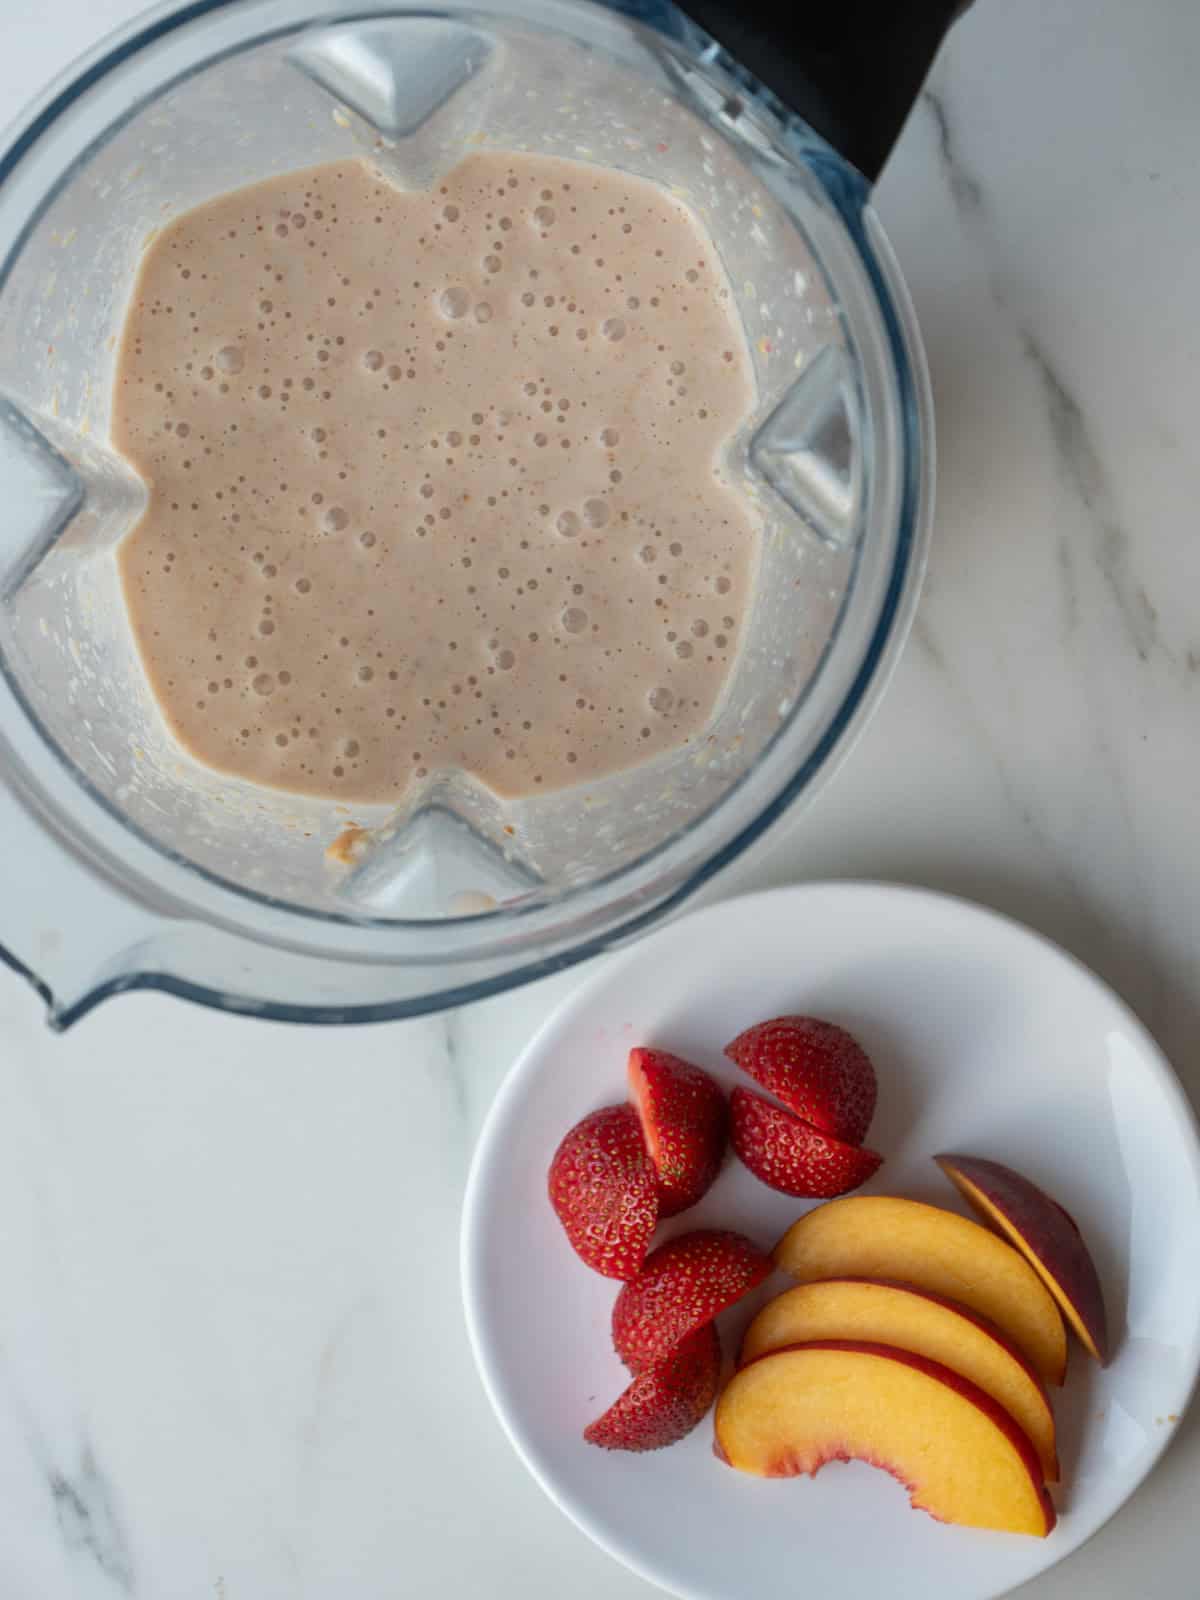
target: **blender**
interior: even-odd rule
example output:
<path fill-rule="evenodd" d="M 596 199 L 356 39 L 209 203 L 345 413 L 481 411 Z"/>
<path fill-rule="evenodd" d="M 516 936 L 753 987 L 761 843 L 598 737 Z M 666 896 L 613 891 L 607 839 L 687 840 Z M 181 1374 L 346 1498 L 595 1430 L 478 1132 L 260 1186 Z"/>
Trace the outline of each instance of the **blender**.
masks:
<path fill-rule="evenodd" d="M 932 436 L 927 376 L 910 305 L 870 200 L 870 187 L 954 7 L 895 8 L 885 37 L 865 49 L 861 7 L 777 34 L 769 23 L 701 1 L 686 15 L 668 3 L 521 0 L 433 8 L 382 0 L 331 10 L 327 0 L 200 0 L 157 8 L 95 49 L 26 112 L 0 148 L 0 818 L 0 958 L 39 987 L 53 1025 L 65 1028 L 108 995 L 150 987 L 236 1012 L 301 1022 L 381 1021 L 456 1005 L 560 968 L 631 937 L 717 871 L 829 772 L 883 687 L 915 605 L 931 511 Z M 367 845 L 345 869 L 332 866 L 325 847 L 350 820 L 340 803 L 260 788 L 201 767 L 175 746 L 149 694 L 125 619 L 114 552 L 145 506 L 145 486 L 106 442 L 116 338 L 142 248 L 163 221 L 218 194 L 288 170 L 362 154 L 401 187 L 426 187 L 479 146 L 569 156 L 650 177 L 685 198 L 707 227 L 734 290 L 756 368 L 757 408 L 729 447 L 727 469 L 763 510 L 763 549 L 746 642 L 704 741 L 580 789 L 503 802 L 449 775 L 405 804 L 354 810 Z"/>

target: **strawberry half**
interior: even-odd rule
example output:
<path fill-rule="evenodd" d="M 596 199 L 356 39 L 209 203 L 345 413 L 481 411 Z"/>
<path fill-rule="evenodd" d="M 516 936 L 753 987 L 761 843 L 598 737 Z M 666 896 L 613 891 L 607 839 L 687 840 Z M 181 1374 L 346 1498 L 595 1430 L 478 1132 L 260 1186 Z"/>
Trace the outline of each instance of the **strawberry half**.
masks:
<path fill-rule="evenodd" d="M 661 1050 L 634 1048 L 628 1058 L 628 1078 L 647 1149 L 657 1171 L 660 1219 L 674 1215 L 699 1202 L 718 1174 L 728 1135 L 728 1105 L 722 1089 L 707 1073 L 676 1056 Z"/>
<path fill-rule="evenodd" d="M 877 1080 L 872 1063 L 855 1039 L 844 1028 L 811 1016 L 784 1016 L 758 1024 L 744 1031 L 727 1046 L 724 1053 L 747 1074 L 799 1116 L 833 1138 L 859 1145 L 865 1136 L 876 1108 Z"/>
<path fill-rule="evenodd" d="M 762 1096 L 739 1086 L 731 1094 L 731 1141 L 736 1154 L 752 1173 L 772 1189 L 799 1198 L 833 1198 L 857 1188 L 876 1172 L 884 1159 L 874 1151 L 835 1139 Z"/>
<path fill-rule="evenodd" d="M 764 1280 L 772 1269 L 772 1259 L 743 1235 L 725 1230 L 698 1230 L 673 1239 L 650 1253 L 641 1272 L 622 1287 L 614 1306 L 612 1324 L 615 1350 L 636 1375 L 644 1373 L 663 1360 L 673 1347 Z"/>
<path fill-rule="evenodd" d="M 658 1365 L 634 1378 L 616 1402 L 584 1431 L 585 1441 L 612 1450 L 649 1451 L 672 1445 L 692 1431 L 710 1409 L 718 1389 L 721 1367 L 721 1351 L 716 1327 L 709 1323 L 683 1339 Z"/>
<path fill-rule="evenodd" d="M 638 1115 L 629 1104 L 607 1107 L 584 1118 L 570 1130 L 560 1144 L 549 1169 L 549 1198 L 573 1248 L 586 1265 L 602 1275 L 620 1279 L 632 1278 L 640 1269 L 658 1218 L 657 1177 L 645 1147 Z"/>

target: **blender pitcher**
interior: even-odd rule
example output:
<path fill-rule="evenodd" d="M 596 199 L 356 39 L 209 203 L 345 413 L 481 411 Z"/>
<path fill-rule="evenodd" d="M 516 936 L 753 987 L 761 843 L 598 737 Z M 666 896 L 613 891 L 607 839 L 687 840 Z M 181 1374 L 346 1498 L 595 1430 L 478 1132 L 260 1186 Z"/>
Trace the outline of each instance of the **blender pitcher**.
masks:
<path fill-rule="evenodd" d="M 687 15 L 660 1 L 506 0 L 432 8 L 373 0 L 331 12 L 328 0 L 196 0 L 157 8 L 77 64 L 7 135 L 0 167 L 0 958 L 36 984 L 59 1028 L 121 989 L 156 988 L 239 1012 L 314 1023 L 394 1018 L 457 1004 L 554 970 L 630 936 L 732 858 L 829 767 L 880 691 L 915 604 L 930 513 L 931 436 L 926 371 L 910 309 L 868 191 L 953 7 L 894 8 L 889 37 L 863 50 L 856 17 L 789 22 L 790 37 L 703 0 Z M 505 803 L 451 771 L 393 808 L 343 805 L 254 786 L 197 765 L 172 740 L 145 683 L 125 617 L 114 551 L 145 506 L 145 486 L 106 442 L 116 340 L 142 248 L 162 221 L 222 192 L 292 169 L 363 154 L 400 187 L 426 187 L 478 146 L 569 156 L 651 177 L 686 198 L 708 229 L 730 279 L 756 366 L 757 409 L 729 446 L 728 473 L 760 506 L 765 537 L 745 645 L 704 740 L 598 783 Z M 357 848 L 339 865 L 326 848 L 353 821 Z"/>

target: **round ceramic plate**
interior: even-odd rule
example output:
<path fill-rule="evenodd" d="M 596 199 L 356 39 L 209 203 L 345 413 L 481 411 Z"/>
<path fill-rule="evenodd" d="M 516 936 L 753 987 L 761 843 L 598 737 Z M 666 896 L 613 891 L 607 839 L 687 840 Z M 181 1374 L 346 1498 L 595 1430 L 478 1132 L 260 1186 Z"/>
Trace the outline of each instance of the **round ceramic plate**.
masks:
<path fill-rule="evenodd" d="M 1194 1261 L 1200 1199 L 1200 1153 L 1193 1114 L 1170 1067 L 1133 1014 L 1091 973 L 1042 938 L 995 914 L 950 898 L 892 886 L 806 885 L 717 905 L 667 926 L 604 966 L 549 1019 L 505 1080 L 479 1142 L 465 1202 L 461 1260 L 467 1323 L 484 1386 L 519 1455 L 549 1496 L 598 1544 L 655 1585 L 695 1600 L 741 1600 L 755 1594 L 828 1600 L 980 1600 L 1002 1594 L 1069 1555 L 1127 1500 L 1166 1446 L 1188 1400 L 1200 1358 L 1200 1278 Z M 737 1078 L 721 1047 L 751 1022 L 790 1012 L 811 1012 L 850 1027 L 878 1066 L 880 1102 L 867 1142 L 887 1157 L 865 1192 L 896 1193 L 961 1209 L 960 1200 L 929 1158 L 945 1148 L 1004 1160 L 1044 1186 L 1074 1215 L 1091 1246 L 1107 1296 L 1115 1356 L 1103 1371 L 1072 1346 L 1067 1386 L 1055 1395 L 1063 1473 L 1057 1529 L 1045 1540 L 949 1527 L 911 1509 L 899 1483 L 862 1463 L 826 1466 L 815 1479 L 761 1480 L 736 1473 L 713 1458 L 710 1419 L 676 1447 L 640 1456 L 587 1446 L 581 1433 L 629 1381 L 610 1344 L 609 1316 L 618 1285 L 589 1272 L 571 1251 L 546 1198 L 546 1170 L 564 1131 L 591 1109 L 625 1098 L 625 1055 L 634 1043 L 661 1046 L 699 1063 L 729 1085 Z M 732 1160 L 701 1204 L 655 1236 L 708 1224 L 740 1229 L 767 1247 L 810 1205 L 770 1191 Z M 719 1321 L 727 1355 L 755 1307 L 787 1283 L 779 1274 Z"/>

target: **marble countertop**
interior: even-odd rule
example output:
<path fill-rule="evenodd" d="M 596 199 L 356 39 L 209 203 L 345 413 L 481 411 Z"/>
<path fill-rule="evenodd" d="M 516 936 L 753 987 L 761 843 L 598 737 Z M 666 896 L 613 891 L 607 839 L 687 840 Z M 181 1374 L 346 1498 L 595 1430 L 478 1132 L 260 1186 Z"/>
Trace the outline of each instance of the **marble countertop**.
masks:
<path fill-rule="evenodd" d="M 112 1000 L 64 1038 L 49 1035 L 33 992 L 0 971 L 0 1476 L 7 1510 L 0 1538 L 0 1593 L 8 1600 L 361 1600 L 448 1595 L 643 1600 L 653 1592 L 589 1545 L 527 1479 L 489 1411 L 467 1351 L 457 1284 L 457 1215 L 474 1136 L 501 1075 L 548 1008 L 579 980 L 572 973 L 454 1015 L 361 1030 L 299 1030 L 234 1019 L 149 995 Z M 1188 431 L 1200 411 L 1200 194 L 1195 83 L 1200 13 L 1190 0 L 979 0 L 953 33 L 877 191 L 928 342 L 939 424 L 938 516 L 928 582 L 913 635 L 883 705 L 850 758 L 811 808 L 764 840 L 709 895 L 808 877 L 865 876 L 930 885 L 973 897 L 1027 921 L 1089 962 L 1142 1014 L 1195 1096 L 1200 1089 L 1200 853 L 1196 843 L 1200 685 L 1200 479 Z M 1200 1559 L 1200 1414 L 1194 1413 L 1151 1481 L 1088 1547 L 1025 1591 L 1039 1600 L 1155 1600 L 1187 1592 Z M 3 20 L 0 119 L 134 6 L 127 0 L 50 0 Z"/>

